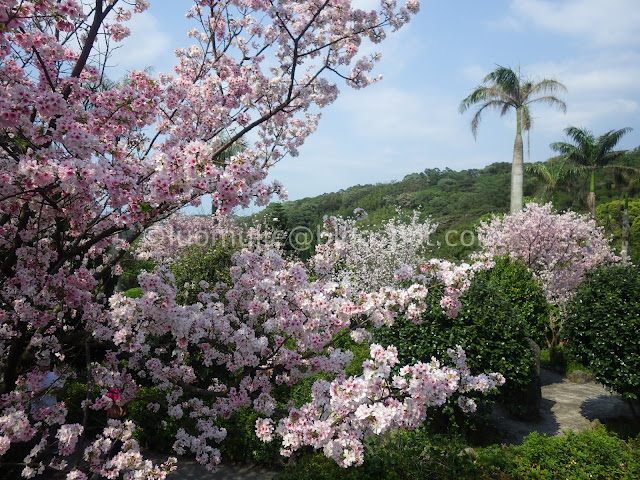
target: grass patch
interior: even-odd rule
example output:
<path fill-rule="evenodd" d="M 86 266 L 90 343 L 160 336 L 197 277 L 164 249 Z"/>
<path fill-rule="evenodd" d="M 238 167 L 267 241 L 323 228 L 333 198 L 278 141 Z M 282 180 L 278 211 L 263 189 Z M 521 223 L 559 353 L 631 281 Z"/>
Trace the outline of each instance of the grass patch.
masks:
<path fill-rule="evenodd" d="M 578 359 L 572 355 L 561 345 L 552 349 L 541 349 L 540 356 L 540 361 L 541 367 L 559 373 L 564 376 L 574 371 L 579 370 L 589 374 L 593 374 L 593 371 L 586 366 L 580 363 Z"/>

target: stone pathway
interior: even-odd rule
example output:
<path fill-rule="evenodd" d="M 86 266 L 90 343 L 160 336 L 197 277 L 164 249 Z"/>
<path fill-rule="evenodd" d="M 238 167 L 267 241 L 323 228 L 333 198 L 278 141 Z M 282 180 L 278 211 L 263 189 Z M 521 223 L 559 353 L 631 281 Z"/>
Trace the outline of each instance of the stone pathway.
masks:
<path fill-rule="evenodd" d="M 542 399 L 539 419 L 532 421 L 522 421 L 509 418 L 501 406 L 494 407 L 491 419 L 494 425 L 505 433 L 505 441 L 520 444 L 525 436 L 534 431 L 542 434 L 555 435 L 567 430 L 580 431 L 593 426 L 595 422 L 616 418 L 627 418 L 631 420 L 633 416 L 628 404 L 618 396 L 610 393 L 600 385 L 593 382 L 589 382 L 582 384 L 572 383 L 556 373 L 542 369 L 541 373 L 542 387 Z"/>

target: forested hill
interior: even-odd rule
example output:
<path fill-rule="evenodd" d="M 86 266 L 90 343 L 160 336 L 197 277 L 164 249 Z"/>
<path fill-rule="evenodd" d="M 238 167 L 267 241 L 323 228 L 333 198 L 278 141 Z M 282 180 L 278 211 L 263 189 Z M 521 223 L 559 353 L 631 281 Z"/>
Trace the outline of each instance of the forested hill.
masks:
<path fill-rule="evenodd" d="M 271 222 L 273 218 L 278 218 L 277 228 L 289 231 L 297 227 L 307 227 L 313 229 L 322 222 L 323 215 L 353 216 L 354 208 L 363 208 L 369 214 L 367 222 L 371 227 L 394 216 L 398 207 L 407 213 L 418 208 L 424 217 L 430 216 L 439 226 L 437 231 L 472 229 L 483 215 L 509 212 L 511 163 L 494 163 L 484 168 L 459 171 L 448 169 L 428 168 L 421 172 L 408 175 L 400 181 L 370 185 L 357 185 L 340 191 L 283 203 L 273 202 L 264 210 L 251 218 Z M 525 172 L 525 201 L 553 201 L 554 207 L 559 210 L 569 209 L 586 214 L 586 201 L 588 190 L 588 172 L 580 174 L 566 175 L 550 189 L 550 181 Z M 634 175 L 609 169 L 601 169 L 597 171 L 596 192 L 598 205 L 614 201 L 619 202 L 627 193 L 631 197 L 640 195 L 640 181 Z M 615 163 L 640 168 L 640 146 L 620 159 Z"/>
<path fill-rule="evenodd" d="M 394 181 L 372 185 L 358 185 L 339 191 L 293 201 L 284 202 L 282 206 L 289 226 L 311 226 L 321 222 L 323 215 L 352 216 L 354 209 L 359 207 L 368 212 L 370 223 L 378 223 L 393 216 L 397 207 L 407 210 L 420 209 L 424 214 L 438 220 L 440 224 L 459 223 L 467 219 L 474 220 L 489 212 L 497 213 L 507 211 L 509 205 L 510 163 L 496 163 L 481 169 L 473 169 L 460 171 L 433 169 L 426 169 L 422 172 L 408 175 L 400 181 Z M 282 208 L 273 202 L 259 215 L 269 218 L 276 214 L 281 214 Z"/>

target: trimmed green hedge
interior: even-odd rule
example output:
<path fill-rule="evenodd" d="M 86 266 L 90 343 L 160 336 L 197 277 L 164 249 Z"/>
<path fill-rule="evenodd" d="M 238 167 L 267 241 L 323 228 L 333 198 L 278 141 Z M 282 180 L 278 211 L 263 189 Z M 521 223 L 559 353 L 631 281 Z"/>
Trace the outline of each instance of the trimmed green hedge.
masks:
<path fill-rule="evenodd" d="M 562 336 L 569 351 L 592 370 L 598 382 L 615 392 L 630 398 L 638 398 L 640 394 L 640 341 L 638 335 L 640 331 L 640 270 L 634 266 L 597 269 L 589 273 L 568 306 L 567 317 L 563 327 Z"/>

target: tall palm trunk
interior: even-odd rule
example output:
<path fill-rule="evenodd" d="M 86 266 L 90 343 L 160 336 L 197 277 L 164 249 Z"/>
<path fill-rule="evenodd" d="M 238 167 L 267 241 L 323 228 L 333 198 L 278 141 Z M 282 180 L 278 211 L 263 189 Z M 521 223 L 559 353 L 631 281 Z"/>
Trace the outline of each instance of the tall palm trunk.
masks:
<path fill-rule="evenodd" d="M 523 179 L 524 175 L 523 154 L 523 147 L 521 123 L 521 110 L 517 108 L 517 131 L 514 144 L 511 179 L 511 188 L 510 213 L 514 214 L 522 210 L 523 206 Z"/>
<path fill-rule="evenodd" d="M 590 186 L 590 191 L 587 200 L 587 204 L 591 218 L 595 220 L 596 212 L 596 204 L 595 183 L 595 168 L 591 171 Z"/>
<path fill-rule="evenodd" d="M 621 256 L 625 262 L 629 257 L 629 247 L 630 227 L 630 223 L 628 211 L 628 196 L 626 196 L 625 199 L 623 215 L 622 222 L 622 241 Z"/>

